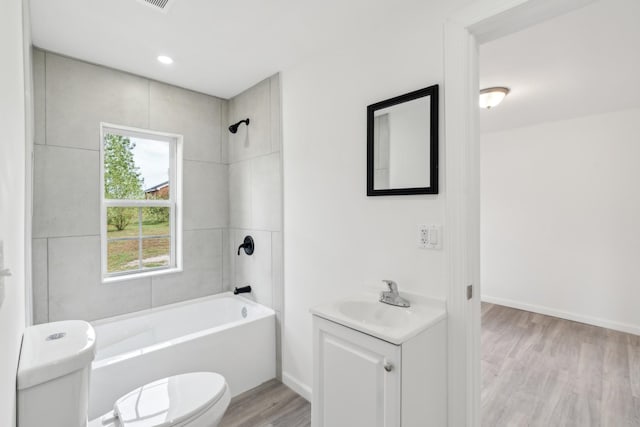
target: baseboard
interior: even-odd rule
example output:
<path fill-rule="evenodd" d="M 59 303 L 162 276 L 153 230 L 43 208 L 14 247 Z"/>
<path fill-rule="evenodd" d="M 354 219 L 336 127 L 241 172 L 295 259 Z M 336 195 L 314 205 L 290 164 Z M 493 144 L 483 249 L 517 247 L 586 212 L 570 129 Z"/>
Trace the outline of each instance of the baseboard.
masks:
<path fill-rule="evenodd" d="M 622 323 L 604 319 L 563 311 L 541 306 L 529 304 L 511 300 L 488 296 L 482 296 L 481 300 L 485 302 L 505 306 L 532 312 L 587 324 L 636 335 L 640 335 L 640 326 Z"/>
<path fill-rule="evenodd" d="M 294 391 L 310 402 L 312 395 L 312 391 L 311 387 L 305 384 L 288 373 L 283 372 L 282 377 L 282 382 Z"/>

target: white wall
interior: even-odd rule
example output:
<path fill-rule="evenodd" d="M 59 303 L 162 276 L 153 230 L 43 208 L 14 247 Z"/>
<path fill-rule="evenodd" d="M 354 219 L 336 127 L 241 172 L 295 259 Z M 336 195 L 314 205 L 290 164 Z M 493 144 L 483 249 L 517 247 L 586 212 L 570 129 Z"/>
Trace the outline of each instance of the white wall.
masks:
<path fill-rule="evenodd" d="M 312 385 L 312 348 L 310 307 L 357 292 L 369 286 L 382 287 L 381 279 L 395 279 L 402 290 L 444 298 L 446 294 L 442 270 L 443 252 L 419 250 L 416 245 L 416 225 L 422 223 L 441 223 L 443 219 L 443 194 L 432 196 L 366 197 L 366 105 L 436 83 L 443 80 L 443 23 L 446 16 L 462 6 L 464 2 L 404 0 L 394 4 L 397 8 L 384 25 L 357 35 L 354 43 L 343 45 L 341 49 L 318 55 L 282 73 L 283 115 L 285 274 L 285 317 L 283 359 L 283 380 L 308 396 Z M 445 149 L 444 137 L 440 146 Z"/>
<path fill-rule="evenodd" d="M 0 140 L 0 241 L 4 241 L 4 254 L 5 266 L 11 268 L 12 276 L 0 281 L 0 288 L 4 287 L 4 298 L 0 297 L 3 302 L 0 308 L 0 426 L 15 426 L 15 379 L 22 335 L 25 324 L 25 156 L 26 151 L 25 98 L 25 90 L 23 45 L 22 4 L 21 0 L 3 0 L 0 6 L 0 56 L 2 60 L 0 71 L 0 126 L 2 133 Z"/>
<path fill-rule="evenodd" d="M 481 135 L 481 209 L 482 257 L 481 262 L 483 299 L 495 302 L 621 330 L 640 333 L 640 286 L 640 192 L 637 187 L 640 182 L 640 108 Z"/>

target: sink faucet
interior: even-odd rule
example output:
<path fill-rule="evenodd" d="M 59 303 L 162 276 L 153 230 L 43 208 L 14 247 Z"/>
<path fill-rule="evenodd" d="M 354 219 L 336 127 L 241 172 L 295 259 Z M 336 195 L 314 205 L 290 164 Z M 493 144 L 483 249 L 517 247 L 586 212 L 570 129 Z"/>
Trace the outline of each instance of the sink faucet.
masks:
<path fill-rule="evenodd" d="M 379 301 L 391 305 L 401 307 L 410 307 L 410 302 L 399 295 L 397 283 L 391 280 L 384 280 L 382 281 L 388 285 L 389 291 L 385 291 L 381 292 Z"/>

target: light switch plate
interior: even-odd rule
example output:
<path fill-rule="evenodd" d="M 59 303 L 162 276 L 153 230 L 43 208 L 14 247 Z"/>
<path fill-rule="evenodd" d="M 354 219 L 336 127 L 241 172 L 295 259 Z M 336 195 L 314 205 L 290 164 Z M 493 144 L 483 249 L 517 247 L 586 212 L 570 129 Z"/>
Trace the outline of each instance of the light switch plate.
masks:
<path fill-rule="evenodd" d="M 8 270 L 4 270 L 4 243 L 1 239 L 0 242 L 0 272 L 5 271 L 6 271 L 5 275 L 0 274 L 0 307 L 2 307 L 4 301 L 5 295 L 5 276 L 10 274 Z"/>

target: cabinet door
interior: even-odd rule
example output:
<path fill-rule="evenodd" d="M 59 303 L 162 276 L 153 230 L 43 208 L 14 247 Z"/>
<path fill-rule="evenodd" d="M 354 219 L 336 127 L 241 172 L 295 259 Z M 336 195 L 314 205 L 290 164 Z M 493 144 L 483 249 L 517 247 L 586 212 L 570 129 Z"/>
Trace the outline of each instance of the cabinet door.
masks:
<path fill-rule="evenodd" d="M 314 384 L 312 409 L 313 415 L 313 427 L 400 427 L 400 407 L 401 375 L 400 368 L 401 354 L 400 347 L 372 337 L 318 317 L 314 316 Z"/>

